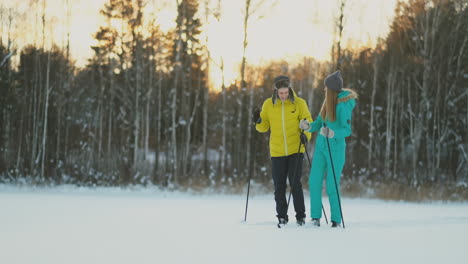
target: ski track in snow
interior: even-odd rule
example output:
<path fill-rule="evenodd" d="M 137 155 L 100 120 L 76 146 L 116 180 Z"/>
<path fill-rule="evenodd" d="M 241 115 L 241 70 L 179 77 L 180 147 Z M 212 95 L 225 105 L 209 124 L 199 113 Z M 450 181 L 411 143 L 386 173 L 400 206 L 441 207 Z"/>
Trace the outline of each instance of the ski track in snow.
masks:
<path fill-rule="evenodd" d="M 244 223 L 245 195 L 198 195 L 175 192 L 163 192 L 158 190 L 132 191 L 116 189 L 30 189 L 0 186 L 0 263 L 10 264 L 119 263 L 266 263 L 270 264 L 281 263 L 413 263 L 462 263 L 468 259 L 468 203 L 418 203 L 344 198 L 342 202 L 346 229 L 331 229 L 322 217 L 321 228 L 312 227 L 309 222 L 303 227 L 296 227 L 292 207 L 289 212 L 290 222 L 285 228 L 277 229 L 276 222 L 273 195 L 250 196 L 247 222 Z M 324 206 L 329 219 L 328 200 L 324 197 Z M 306 207 L 309 213 L 307 194 Z"/>

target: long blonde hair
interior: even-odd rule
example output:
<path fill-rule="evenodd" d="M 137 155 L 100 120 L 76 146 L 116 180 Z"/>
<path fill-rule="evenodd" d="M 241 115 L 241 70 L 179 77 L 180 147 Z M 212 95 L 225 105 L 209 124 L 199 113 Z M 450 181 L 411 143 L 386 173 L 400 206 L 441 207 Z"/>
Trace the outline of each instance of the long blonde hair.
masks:
<path fill-rule="evenodd" d="M 336 120 L 336 107 L 338 99 L 337 98 L 338 93 L 330 89 L 326 88 L 325 89 L 325 98 L 322 105 L 320 113 L 321 117 L 323 121 L 327 120 L 333 122 Z"/>
<path fill-rule="evenodd" d="M 350 93 L 346 96 L 339 99 L 338 98 L 338 92 L 325 88 L 326 92 L 325 93 L 325 98 L 321 108 L 320 115 L 323 121 L 327 120 L 333 122 L 336 120 L 336 105 L 341 102 L 345 102 L 351 99 L 356 99 L 358 98 L 358 94 L 353 90 L 348 88 L 344 89 L 342 89 L 342 91 L 346 91 Z"/>

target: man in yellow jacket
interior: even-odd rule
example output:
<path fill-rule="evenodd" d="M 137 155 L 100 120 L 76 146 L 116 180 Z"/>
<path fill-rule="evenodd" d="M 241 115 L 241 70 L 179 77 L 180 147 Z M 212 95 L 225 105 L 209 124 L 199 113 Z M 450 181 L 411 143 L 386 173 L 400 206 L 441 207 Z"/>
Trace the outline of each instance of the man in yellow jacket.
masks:
<path fill-rule="evenodd" d="M 308 131 L 302 134 L 299 125 L 301 120 L 306 119 L 312 123 L 312 118 L 305 100 L 297 96 L 290 85 L 290 80 L 287 76 L 281 75 L 274 79 L 274 89 L 273 96 L 264 101 L 261 111 L 257 109 L 253 114 L 253 120 L 256 124 L 256 130 L 263 133 L 270 131 L 270 138 L 269 143 L 272 166 L 272 174 L 275 190 L 274 194 L 275 198 L 277 216 L 280 224 L 285 224 L 288 222 L 286 194 L 286 183 L 288 177 L 292 190 L 293 201 L 296 214 L 297 225 L 301 225 L 305 224 L 305 210 L 304 199 L 301 181 L 303 156 L 306 142 L 310 139 L 311 135 Z"/>

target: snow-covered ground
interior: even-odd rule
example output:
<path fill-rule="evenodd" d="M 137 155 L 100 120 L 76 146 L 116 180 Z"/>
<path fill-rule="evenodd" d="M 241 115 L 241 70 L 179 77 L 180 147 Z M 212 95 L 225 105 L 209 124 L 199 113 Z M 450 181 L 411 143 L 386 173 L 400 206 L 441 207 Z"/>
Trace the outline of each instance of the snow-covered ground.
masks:
<path fill-rule="evenodd" d="M 134 191 L 115 189 L 32 189 L 0 186 L 0 263 L 11 264 L 53 264 L 130 263 L 135 264 L 152 263 L 238 263 L 242 264 L 307 263 L 389 263 L 393 264 L 402 263 L 465 263 L 468 259 L 468 203 L 422 203 L 392 202 L 364 199 L 343 199 L 343 205 L 346 229 L 331 229 L 323 224 L 321 228 L 298 227 L 293 223 L 282 229 L 277 229 L 272 195 L 254 196 L 250 198 L 247 222 L 243 222 L 246 196 L 208 194 L 202 195 L 163 192 L 149 189 Z M 324 206 L 328 214 L 328 203 Z"/>

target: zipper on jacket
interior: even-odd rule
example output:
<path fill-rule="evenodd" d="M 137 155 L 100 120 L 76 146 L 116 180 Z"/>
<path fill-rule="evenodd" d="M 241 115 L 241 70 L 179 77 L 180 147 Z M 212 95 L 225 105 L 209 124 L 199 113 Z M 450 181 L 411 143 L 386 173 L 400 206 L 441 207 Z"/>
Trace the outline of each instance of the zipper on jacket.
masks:
<path fill-rule="evenodd" d="M 283 134 L 284 142 L 285 152 L 285 156 L 289 155 L 288 154 L 287 141 L 286 134 L 285 123 L 284 106 L 284 102 L 282 101 L 281 100 L 282 104 L 282 122 Z"/>

